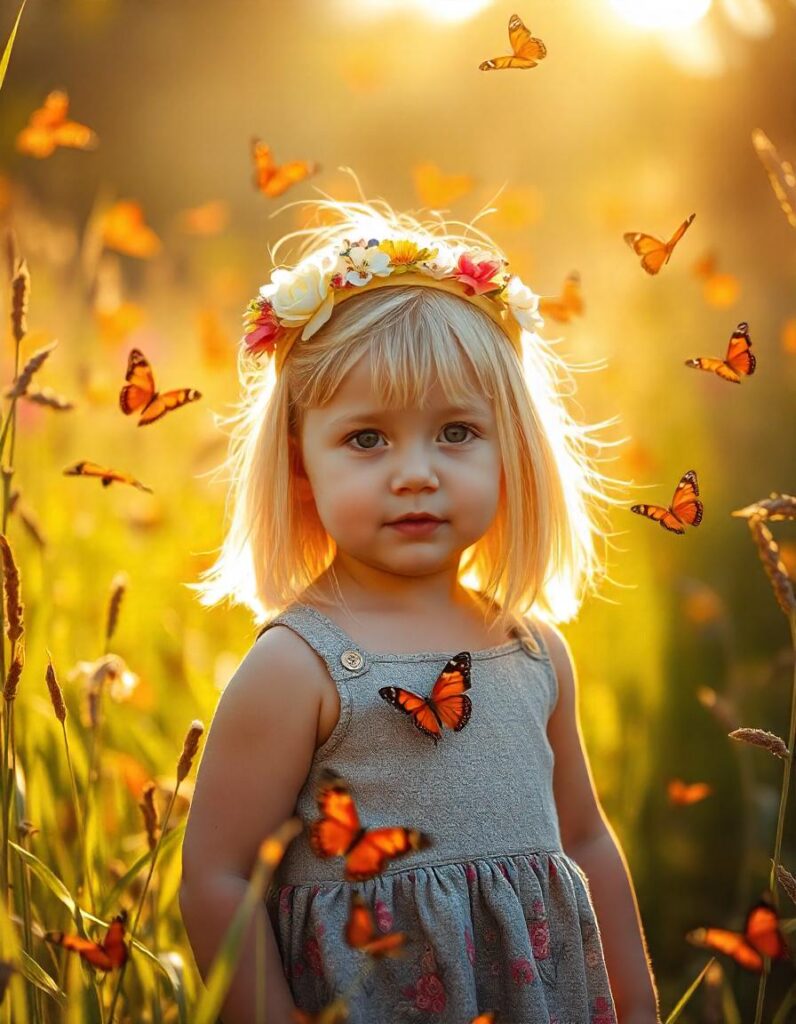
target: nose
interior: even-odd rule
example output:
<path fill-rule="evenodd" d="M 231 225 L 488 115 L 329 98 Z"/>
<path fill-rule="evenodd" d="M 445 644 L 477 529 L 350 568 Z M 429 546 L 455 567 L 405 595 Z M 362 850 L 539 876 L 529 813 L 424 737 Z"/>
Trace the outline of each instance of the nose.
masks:
<path fill-rule="evenodd" d="M 436 490 L 439 486 L 439 480 L 434 465 L 433 456 L 423 443 L 419 443 L 405 448 L 397 460 L 397 464 L 392 476 L 392 489 L 395 494 L 405 490 L 415 491 L 420 490 Z"/>

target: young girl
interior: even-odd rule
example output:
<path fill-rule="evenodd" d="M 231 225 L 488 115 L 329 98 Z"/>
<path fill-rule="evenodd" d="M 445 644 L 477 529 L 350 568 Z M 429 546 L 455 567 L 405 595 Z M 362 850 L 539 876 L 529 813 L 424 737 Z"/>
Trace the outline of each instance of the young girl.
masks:
<path fill-rule="evenodd" d="M 198 965 L 205 975 L 245 887 L 261 840 L 295 812 L 306 826 L 288 848 L 267 899 L 264 960 L 256 960 L 253 926 L 224 1009 L 224 1024 L 253 1021 L 257 983 L 265 973 L 269 1024 L 311 1019 L 336 999 L 349 1010 L 323 1017 L 357 1024 L 466 1023 L 492 1010 L 498 1024 L 656 1024 L 656 996 L 634 894 L 622 853 L 596 798 L 578 724 L 575 676 L 567 645 L 551 623 L 570 619 L 603 569 L 596 549 L 612 486 L 587 453 L 600 445 L 570 417 L 562 396 L 572 388 L 569 368 L 536 333 L 538 300 L 482 231 L 454 234 L 448 225 L 396 214 L 384 203 L 346 203 L 317 200 L 327 224 L 285 236 L 307 235 L 298 265 L 276 270 L 247 311 L 240 367 L 245 392 L 231 448 L 231 522 L 219 559 L 201 589 L 207 605 L 229 596 L 268 620 L 220 699 L 206 744 L 184 841 L 181 908 Z"/>

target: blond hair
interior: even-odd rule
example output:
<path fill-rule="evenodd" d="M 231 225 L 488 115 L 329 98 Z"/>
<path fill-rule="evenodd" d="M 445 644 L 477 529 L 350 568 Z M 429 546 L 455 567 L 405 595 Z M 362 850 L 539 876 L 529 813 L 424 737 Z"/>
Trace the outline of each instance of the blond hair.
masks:
<path fill-rule="evenodd" d="M 300 439 L 304 412 L 329 402 L 347 373 L 366 352 L 371 356 L 372 387 L 385 407 L 422 406 L 431 387 L 438 380 L 452 403 L 465 400 L 469 390 L 465 367 L 469 367 L 484 395 L 493 402 L 504 476 L 498 511 L 488 531 L 461 554 L 459 583 L 484 595 L 503 624 L 529 613 L 554 623 L 573 619 L 586 595 L 606 575 L 607 519 L 608 506 L 621 502 L 610 493 L 623 485 L 601 473 L 599 450 L 622 442 L 602 443 L 592 435 L 618 419 L 587 427 L 576 421 L 566 407 L 575 390 L 572 369 L 540 335 L 524 330 L 522 361 L 497 324 L 467 300 L 434 289 L 408 286 L 372 290 L 341 305 L 310 339 L 295 344 L 277 376 L 273 359 L 255 368 L 240 350 L 238 369 L 243 393 L 235 414 L 220 422 L 231 425 L 229 453 L 220 470 L 227 470 L 227 526 L 217 560 L 193 586 L 205 606 L 225 600 L 247 606 L 261 622 L 296 600 L 331 565 L 337 548 L 312 506 L 300 505 L 296 483 L 297 462 L 288 438 Z M 450 229 L 461 222 L 420 221 L 410 214 L 396 214 L 385 201 L 348 203 L 329 199 L 310 202 L 328 223 L 286 234 L 271 251 L 272 260 L 282 244 L 297 236 L 305 236 L 299 259 L 346 239 L 400 237 L 474 247 L 473 239 Z M 497 245 L 472 224 L 464 227 L 477 238 L 475 245 L 502 255 Z"/>

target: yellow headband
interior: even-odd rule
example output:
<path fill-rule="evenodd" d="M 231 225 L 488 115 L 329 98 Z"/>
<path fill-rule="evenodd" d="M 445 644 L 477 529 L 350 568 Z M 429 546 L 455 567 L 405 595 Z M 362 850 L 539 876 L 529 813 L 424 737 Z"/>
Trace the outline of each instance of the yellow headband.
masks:
<path fill-rule="evenodd" d="M 430 240 L 429 248 L 408 240 L 366 243 L 362 240 L 339 251 L 339 245 L 332 251 L 306 261 L 291 271 L 279 269 L 272 272 L 272 283 L 260 289 L 260 297 L 249 303 L 244 318 L 244 347 L 254 356 L 265 353 L 274 357 L 276 373 L 280 372 L 291 349 L 298 339 L 307 340 L 329 320 L 335 307 L 353 297 L 380 288 L 396 286 L 428 287 L 457 296 L 477 307 L 499 326 L 518 355 L 522 357 L 522 329 L 533 330 L 542 323 L 537 310 L 539 298 L 515 276 L 505 272 L 505 259 L 487 254 L 445 254 L 442 270 L 435 261 L 441 245 Z"/>

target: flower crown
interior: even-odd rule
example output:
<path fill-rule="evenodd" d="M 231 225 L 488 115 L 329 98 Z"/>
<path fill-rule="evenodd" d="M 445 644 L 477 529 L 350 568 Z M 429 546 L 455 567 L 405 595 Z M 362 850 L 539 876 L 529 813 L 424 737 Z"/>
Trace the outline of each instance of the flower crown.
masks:
<path fill-rule="evenodd" d="M 392 285 L 417 285 L 430 287 L 457 295 L 476 305 L 502 328 L 520 356 L 522 329 L 533 331 L 544 323 L 538 312 L 539 297 L 515 275 L 507 273 L 507 260 L 486 251 L 451 247 L 436 240 L 427 245 L 405 238 L 353 241 L 345 240 L 310 256 L 290 270 L 279 268 L 272 271 L 270 284 L 261 286 L 258 297 L 249 302 L 243 318 L 244 333 L 241 343 L 249 356 L 275 355 L 277 371 L 281 368 L 287 353 L 297 339 L 307 340 L 329 320 L 335 305 L 364 291 Z"/>

